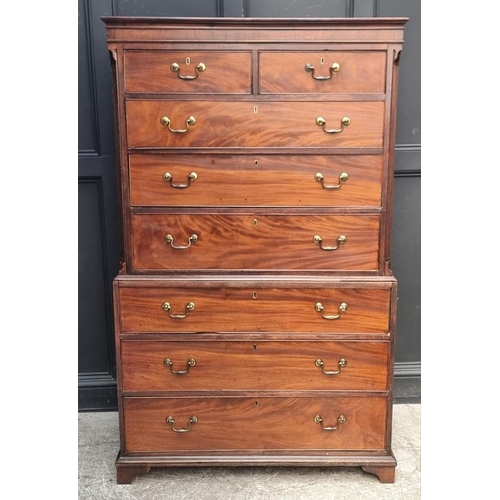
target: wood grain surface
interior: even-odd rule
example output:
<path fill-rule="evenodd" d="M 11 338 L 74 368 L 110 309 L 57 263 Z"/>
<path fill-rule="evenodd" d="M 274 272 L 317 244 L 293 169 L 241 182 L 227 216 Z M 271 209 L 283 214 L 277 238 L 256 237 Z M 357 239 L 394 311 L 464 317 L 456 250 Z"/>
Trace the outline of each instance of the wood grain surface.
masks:
<path fill-rule="evenodd" d="M 326 51 L 320 52 L 268 52 L 260 51 L 259 56 L 259 93 L 264 94 L 310 93 L 327 94 L 385 93 L 385 79 L 386 57 L 385 51 L 373 52 Z M 305 67 L 308 63 L 314 65 L 314 77 L 330 77 L 330 68 L 333 63 L 339 63 L 340 69 L 328 80 L 317 80 L 313 78 L 313 73 L 306 71 Z"/>
<path fill-rule="evenodd" d="M 384 102 L 282 102 L 256 101 L 249 102 L 227 101 L 165 101 L 131 100 L 126 102 L 128 148 L 224 147 L 286 147 L 379 148 L 383 146 Z M 191 116 L 195 116 L 196 122 L 186 133 L 173 133 L 160 123 L 160 119 L 165 116 L 171 119 L 171 129 L 186 129 L 186 120 Z M 341 119 L 346 116 L 351 119 L 351 123 L 342 132 L 333 134 L 324 132 L 321 126 L 316 125 L 316 118 L 323 117 L 326 121 L 326 129 L 341 129 Z M 259 112 L 254 112 L 256 105 Z"/>
<path fill-rule="evenodd" d="M 141 398 L 124 398 L 125 432 L 126 453 L 143 452 L 168 453 L 183 450 L 221 451 L 226 450 L 273 450 L 277 449 L 300 450 L 314 449 L 331 450 L 383 450 L 385 445 L 386 397 L 344 397 L 333 398 L 301 397 L 293 398 L 279 397 Z M 198 419 L 189 432 L 177 433 L 165 422 L 168 416 L 174 417 L 176 429 L 187 429 L 189 420 L 193 415 Z M 315 415 L 320 415 L 325 427 L 339 426 L 338 430 L 332 431 L 322 430 L 320 424 L 314 422 Z M 344 415 L 346 422 L 338 424 L 339 415 Z"/>
<path fill-rule="evenodd" d="M 187 51 L 161 51 L 127 50 L 124 55 L 125 66 L 124 71 L 126 92 L 163 93 L 171 92 L 178 93 L 251 93 L 252 72 L 251 67 L 252 60 L 250 51 L 246 52 Z M 206 68 L 196 79 L 190 80 L 179 78 L 178 74 L 182 76 L 196 76 L 195 66 L 199 63 L 204 63 Z M 178 73 L 172 71 L 169 66 L 173 63 L 177 63 L 181 67 Z M 189 57 L 189 64 L 185 63 Z"/>
<path fill-rule="evenodd" d="M 365 333 L 388 333 L 389 321 L 390 288 L 375 289 L 365 288 L 318 288 L 301 286 L 297 288 L 263 288 L 255 290 L 251 288 L 221 288 L 214 284 L 214 288 L 119 287 L 121 332 L 170 332 L 174 333 L 215 332 L 258 332 Z M 324 315 L 337 315 L 340 303 L 347 303 L 349 309 L 336 320 L 326 320 L 314 307 L 318 301 L 325 307 Z M 195 302 L 195 309 L 182 319 L 171 318 L 161 307 L 165 301 L 170 302 L 174 316 L 186 313 L 186 303 Z"/>
<path fill-rule="evenodd" d="M 381 198 L 383 161 L 382 155 L 324 155 L 251 155 L 131 154 L 129 158 L 130 202 L 132 206 L 306 206 L 339 207 L 381 207 Z M 197 173 L 197 179 L 186 188 L 174 188 L 162 178 L 165 172 L 171 173 L 173 185 L 186 185 L 191 172 Z M 326 187 L 340 185 L 338 189 L 326 189 L 315 178 L 316 173 L 322 173 Z M 340 183 L 339 176 L 347 172 L 349 179 Z"/>
<path fill-rule="evenodd" d="M 226 269 L 239 270 L 325 270 L 348 271 L 377 271 L 378 264 L 380 214 L 366 215 L 268 215 L 264 213 L 246 214 L 131 214 L 132 269 L 138 270 Z M 175 246 L 187 246 L 190 236 L 194 234 L 199 238 L 186 249 L 175 249 L 164 240 L 167 233 L 173 237 Z M 315 235 L 321 236 L 323 248 L 339 248 L 331 251 L 321 249 L 319 244 L 312 241 Z M 338 238 L 342 235 L 346 236 L 346 242 L 339 245 Z"/>
<path fill-rule="evenodd" d="M 376 342 L 349 341 L 339 342 L 317 341 L 230 341 L 137 341 L 123 340 L 121 344 L 121 351 L 124 391 L 255 390 L 347 390 L 382 391 L 387 389 L 387 368 L 389 352 L 388 341 Z M 194 358 L 196 364 L 183 374 L 175 374 L 170 371 L 186 371 L 187 361 Z M 323 368 L 316 366 L 317 358 L 325 362 Z M 339 367 L 340 359 L 346 359 L 346 367 Z M 173 362 L 171 367 L 164 365 L 165 358 Z M 329 375 L 322 372 L 337 372 L 340 368 L 340 373 Z"/>

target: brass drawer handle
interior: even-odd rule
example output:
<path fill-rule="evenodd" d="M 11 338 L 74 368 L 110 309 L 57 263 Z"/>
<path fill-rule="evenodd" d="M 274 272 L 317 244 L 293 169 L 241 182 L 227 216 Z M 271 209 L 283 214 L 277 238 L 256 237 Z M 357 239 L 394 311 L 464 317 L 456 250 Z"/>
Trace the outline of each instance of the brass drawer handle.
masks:
<path fill-rule="evenodd" d="M 166 419 L 166 423 L 171 426 L 171 427 L 174 432 L 181 433 L 189 432 L 194 424 L 195 424 L 199 421 L 198 420 L 196 416 L 191 416 L 188 422 L 188 428 L 183 428 L 177 429 L 173 426 L 175 426 L 175 421 L 173 417 L 169 415 Z"/>
<path fill-rule="evenodd" d="M 202 62 L 199 63 L 195 68 L 195 75 L 181 75 L 180 72 L 180 65 L 175 62 L 171 64 L 170 68 L 172 72 L 177 73 L 177 75 L 180 79 L 187 80 L 193 80 L 199 77 L 199 73 L 206 71 L 206 65 Z"/>
<path fill-rule="evenodd" d="M 338 365 L 339 369 L 336 371 L 325 371 L 324 368 L 324 361 L 318 358 L 315 362 L 315 366 L 321 368 L 323 374 L 331 376 L 332 375 L 336 375 L 340 373 L 341 373 L 341 368 L 343 368 L 347 366 L 347 360 L 343 358 L 338 361 Z"/>
<path fill-rule="evenodd" d="M 188 244 L 184 246 L 180 245 L 181 246 L 175 246 L 173 243 L 174 239 L 172 235 L 168 234 L 166 234 L 164 238 L 164 241 L 169 244 L 174 249 L 178 250 L 182 250 L 190 248 L 192 243 L 196 243 L 198 239 L 198 237 L 196 234 L 192 234 L 189 238 L 188 240 Z"/>
<path fill-rule="evenodd" d="M 188 131 L 191 125 L 193 125 L 197 122 L 194 116 L 190 116 L 186 119 L 185 124 L 186 122 L 186 129 L 172 129 L 170 125 L 171 121 L 167 116 L 165 116 L 160 119 L 160 123 L 164 126 L 167 126 L 170 131 L 174 133 L 184 133 Z"/>
<path fill-rule="evenodd" d="M 339 176 L 337 185 L 325 185 L 324 182 L 324 177 L 322 173 L 316 173 L 315 178 L 316 182 L 321 182 L 323 188 L 331 190 L 339 189 L 342 185 L 342 183 L 346 182 L 349 178 L 349 177 L 348 173 L 344 172 L 339 175 Z"/>
<path fill-rule="evenodd" d="M 333 251 L 337 250 L 340 246 L 346 243 L 347 239 L 348 238 L 344 235 L 340 235 L 337 240 L 339 244 L 335 247 L 323 247 L 322 244 L 322 239 L 319 235 L 315 235 L 313 238 L 313 242 L 319 244 L 319 246 L 322 250 L 327 251 Z"/>
<path fill-rule="evenodd" d="M 346 419 L 344 415 L 340 415 L 337 420 L 338 424 L 336 427 L 327 427 L 323 426 L 323 420 L 321 416 L 320 415 L 316 415 L 313 419 L 315 423 L 320 424 L 322 430 L 329 431 L 333 431 L 338 430 L 340 424 L 342 424 L 346 422 Z"/>
<path fill-rule="evenodd" d="M 338 308 L 339 312 L 339 314 L 338 315 L 330 316 L 324 314 L 324 306 L 319 302 L 315 304 L 315 309 L 316 311 L 321 313 L 322 317 L 327 320 L 335 320 L 339 318 L 340 318 L 341 314 L 346 312 L 349 306 L 345 303 L 341 303 Z"/>
<path fill-rule="evenodd" d="M 173 362 L 169 359 L 168 358 L 164 360 L 163 364 L 170 369 L 171 373 L 174 374 L 184 374 L 188 373 L 190 368 L 195 366 L 197 361 L 193 358 L 189 359 L 186 364 L 186 370 L 173 370 Z"/>
<path fill-rule="evenodd" d="M 191 172 L 188 176 L 188 183 L 186 184 L 173 184 L 172 181 L 172 176 L 169 172 L 165 172 L 163 175 L 163 180 L 170 183 L 171 187 L 181 189 L 189 187 L 191 184 L 191 182 L 195 182 L 198 177 L 197 173 L 195 172 Z"/>
<path fill-rule="evenodd" d="M 328 80 L 332 78 L 334 72 L 338 72 L 340 69 L 340 64 L 338 63 L 334 63 L 329 67 L 330 75 L 331 76 L 315 76 L 314 71 L 315 73 L 315 68 L 313 64 L 309 63 L 308 62 L 305 66 L 306 71 L 311 73 L 312 78 L 316 80 Z"/>
<path fill-rule="evenodd" d="M 343 117 L 341 120 L 341 125 L 342 125 L 340 129 L 325 129 L 326 121 L 324 118 L 320 116 L 321 117 L 317 117 L 316 122 L 318 126 L 322 126 L 323 130 L 327 133 L 333 134 L 342 132 L 344 130 L 344 126 L 348 126 L 351 122 L 350 118 L 348 117 Z"/>
<path fill-rule="evenodd" d="M 190 312 L 194 310 L 196 306 L 194 302 L 190 302 L 186 304 L 185 309 L 186 313 L 185 314 L 181 314 L 175 315 L 171 313 L 171 306 L 169 302 L 164 302 L 162 305 L 162 309 L 167 312 L 168 312 L 169 316 L 174 319 L 182 319 L 187 317 L 189 313 Z"/>

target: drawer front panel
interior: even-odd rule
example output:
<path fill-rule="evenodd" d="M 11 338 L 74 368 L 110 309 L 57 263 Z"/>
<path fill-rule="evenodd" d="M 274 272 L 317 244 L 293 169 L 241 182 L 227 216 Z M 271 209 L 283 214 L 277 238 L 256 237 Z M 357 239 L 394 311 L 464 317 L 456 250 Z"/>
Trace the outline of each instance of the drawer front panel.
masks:
<path fill-rule="evenodd" d="M 281 102 L 163 101 L 152 101 L 134 100 L 126 102 L 128 144 L 130 148 L 199 147 L 282 147 L 381 148 L 383 144 L 384 102 Z M 341 130 L 343 117 L 350 118 L 350 124 L 338 133 L 327 133 L 316 121 L 320 116 L 326 120 L 325 130 Z M 161 118 L 169 118 L 169 125 L 162 125 Z M 187 121 L 192 116 L 197 122 L 188 126 Z M 174 130 L 187 130 L 184 132 L 171 132 L 168 127 Z"/>
<path fill-rule="evenodd" d="M 196 270 L 200 269 L 275 270 L 301 270 L 374 271 L 378 269 L 380 215 L 308 215 L 174 214 L 133 214 L 131 218 L 132 266 L 133 270 Z M 321 242 L 315 242 L 315 236 L 320 236 Z"/>
<path fill-rule="evenodd" d="M 129 160 L 131 206 L 271 206 L 380 207 L 383 164 L 383 155 L 359 155 L 355 157 L 342 155 L 323 156 L 309 155 L 296 156 L 234 155 L 162 155 L 130 154 Z M 193 172 L 196 177 L 193 181 Z"/>
<path fill-rule="evenodd" d="M 251 93 L 251 54 L 247 52 L 222 52 L 132 51 L 125 51 L 125 92 L 164 93 L 174 92 L 190 94 L 203 93 L 235 93 L 246 94 Z"/>
<path fill-rule="evenodd" d="M 388 342 L 377 342 L 273 341 L 203 341 L 121 341 L 123 384 L 124 391 L 244 390 L 387 390 Z"/>
<path fill-rule="evenodd" d="M 152 452 L 159 453 L 194 450 L 214 451 L 235 450 L 381 450 L 385 448 L 386 397 L 293 398 L 257 397 L 226 397 L 222 398 L 124 398 L 125 445 L 128 453 Z M 322 429 L 321 425 L 339 429 L 329 431 Z M 176 432 L 172 429 L 188 429 L 191 425 L 189 432 Z M 317 415 L 322 419 L 321 423 L 314 422 Z M 346 419 L 339 423 L 341 416 Z M 167 417 L 173 418 L 167 423 Z"/>
<path fill-rule="evenodd" d="M 390 288 L 316 288 L 300 286 L 300 288 L 225 288 L 215 286 L 206 288 L 120 287 L 119 291 L 121 332 L 151 333 L 240 332 L 354 333 L 388 333 L 389 321 Z M 341 312 L 341 304 L 347 304 L 347 311 Z M 170 310 L 164 310 L 165 301 L 171 306 Z M 194 303 L 194 309 L 188 310 L 189 303 Z M 318 302 L 324 309 L 315 309 Z M 322 316 L 331 317 L 340 316 L 336 319 L 327 319 Z M 170 316 L 186 316 L 180 318 Z"/>
<path fill-rule="evenodd" d="M 260 52 L 259 57 L 259 93 L 264 94 L 310 93 L 327 94 L 348 94 L 385 93 L 386 56 L 385 52 Z"/>

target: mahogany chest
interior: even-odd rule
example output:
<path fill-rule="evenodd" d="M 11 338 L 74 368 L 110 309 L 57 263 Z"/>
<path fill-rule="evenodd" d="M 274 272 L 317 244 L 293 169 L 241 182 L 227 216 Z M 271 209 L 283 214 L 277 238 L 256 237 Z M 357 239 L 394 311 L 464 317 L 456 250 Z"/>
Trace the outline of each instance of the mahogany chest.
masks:
<path fill-rule="evenodd" d="M 116 461 L 118 483 L 129 483 L 152 467 L 240 465 L 361 466 L 384 482 L 394 482 L 396 461 L 391 449 L 394 350 L 397 283 L 390 270 L 393 174 L 398 68 L 406 19 L 181 19 L 104 17 L 113 71 L 123 239 L 121 271 L 113 283 L 121 449 Z"/>

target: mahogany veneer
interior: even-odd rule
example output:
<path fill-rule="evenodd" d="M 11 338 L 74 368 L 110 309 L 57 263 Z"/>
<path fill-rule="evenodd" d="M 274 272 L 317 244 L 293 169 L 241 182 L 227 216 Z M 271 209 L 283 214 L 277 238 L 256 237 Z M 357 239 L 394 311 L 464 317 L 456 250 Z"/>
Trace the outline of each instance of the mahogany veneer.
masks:
<path fill-rule="evenodd" d="M 146 474 L 151 467 L 277 465 L 318 466 L 359 466 L 386 482 L 394 482 L 396 461 L 391 449 L 393 378 L 397 283 L 390 270 L 393 174 L 398 65 L 406 19 L 177 19 L 105 17 L 113 70 L 122 226 L 122 267 L 114 282 L 115 323 L 121 448 L 116 461 L 118 483 L 131 483 L 137 474 Z"/>
<path fill-rule="evenodd" d="M 355 207 L 377 209 L 381 207 L 383 162 L 383 155 L 358 155 L 354 164 L 350 155 L 253 155 L 245 154 L 231 155 L 129 154 L 130 205 L 140 207 L 195 207 L 298 207 L 351 208 Z M 325 189 L 316 177 L 319 172 L 323 177 L 323 183 L 329 186 L 345 185 L 345 189 Z M 164 178 L 164 173 L 171 173 L 173 185 L 190 185 L 181 189 L 173 187 Z M 189 184 L 189 176 L 193 171 L 198 178 Z M 349 177 L 344 182 L 338 179 L 345 173 Z"/>

